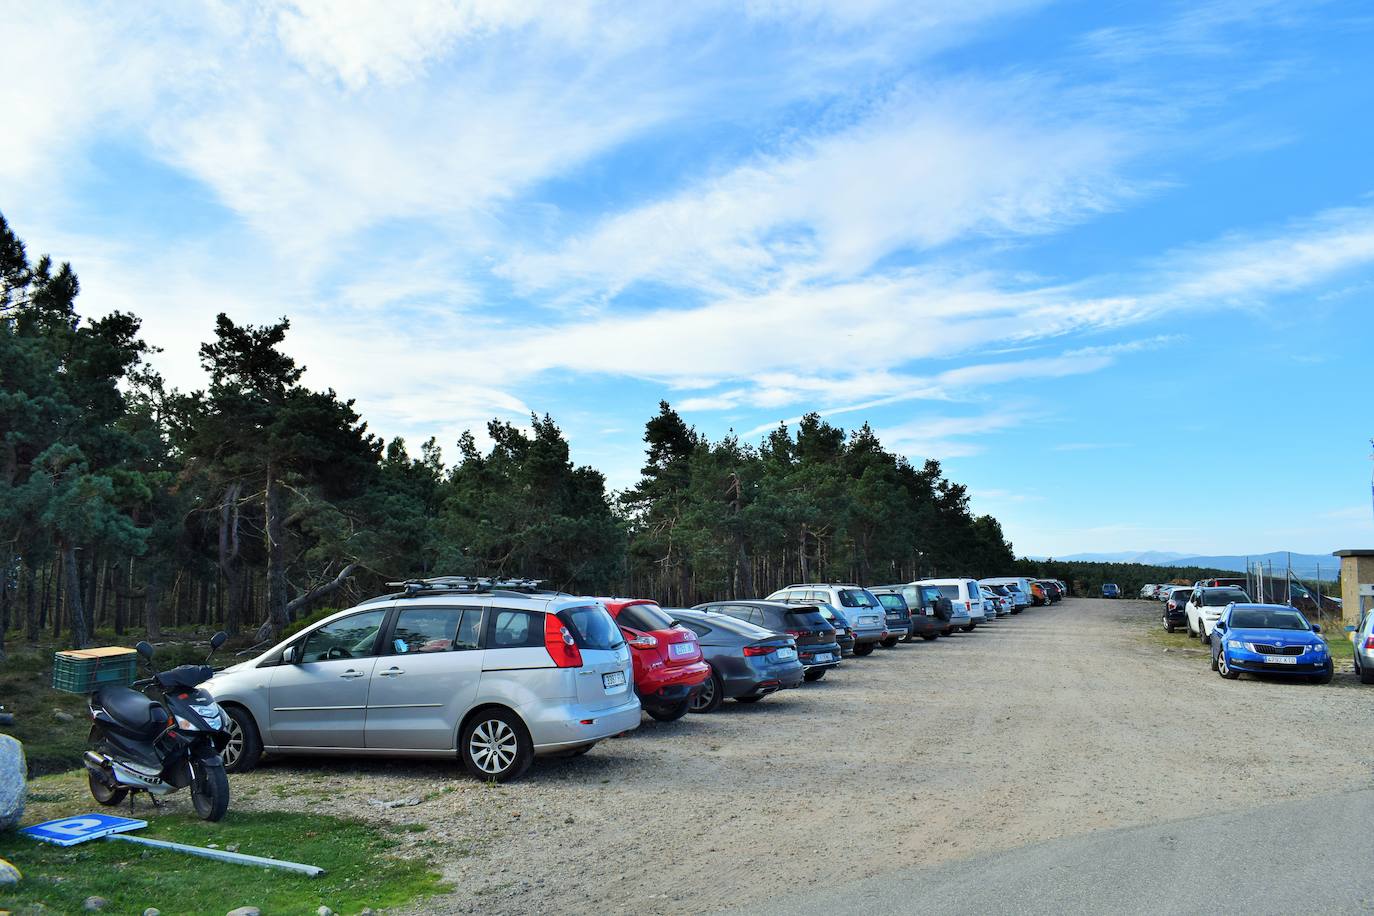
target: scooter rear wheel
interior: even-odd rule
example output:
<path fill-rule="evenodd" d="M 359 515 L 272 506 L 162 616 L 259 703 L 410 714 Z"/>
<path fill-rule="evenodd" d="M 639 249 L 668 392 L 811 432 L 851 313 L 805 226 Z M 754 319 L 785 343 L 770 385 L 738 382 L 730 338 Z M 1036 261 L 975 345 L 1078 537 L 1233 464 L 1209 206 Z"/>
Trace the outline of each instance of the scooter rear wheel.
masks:
<path fill-rule="evenodd" d="M 229 786 L 223 765 L 210 765 L 200 761 L 196 761 L 191 764 L 192 776 L 190 791 L 196 814 L 202 819 L 213 822 L 221 820 L 227 810 L 229 802 Z"/>
<path fill-rule="evenodd" d="M 94 799 L 102 805 L 111 806 L 120 804 L 128 795 L 128 790 L 124 788 L 110 788 L 93 773 L 88 771 L 88 782 L 90 791 Z"/>

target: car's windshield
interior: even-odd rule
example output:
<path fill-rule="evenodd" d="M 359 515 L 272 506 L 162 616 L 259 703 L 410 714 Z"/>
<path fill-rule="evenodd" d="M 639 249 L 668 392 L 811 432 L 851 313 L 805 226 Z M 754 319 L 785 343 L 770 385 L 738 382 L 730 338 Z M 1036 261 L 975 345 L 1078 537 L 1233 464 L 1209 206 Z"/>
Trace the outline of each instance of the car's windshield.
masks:
<path fill-rule="evenodd" d="M 861 607 L 874 607 L 879 606 L 876 598 L 864 589 L 839 589 L 838 593 L 841 604 L 846 607 L 856 608 Z"/>
<path fill-rule="evenodd" d="M 673 619 L 655 604 L 634 604 L 621 609 L 616 621 L 622 626 L 642 631 L 667 630 L 673 626 Z"/>
<path fill-rule="evenodd" d="M 1212 590 L 1204 591 L 1202 595 L 1202 606 L 1213 607 L 1222 607 L 1235 602 L 1242 602 L 1248 600 L 1248 596 L 1237 590 L 1227 589 L 1223 590 Z"/>
<path fill-rule="evenodd" d="M 615 622 L 605 610 L 598 604 L 565 609 L 557 614 L 558 618 L 567 626 L 579 648 L 591 650 L 610 650 L 617 649 L 624 645 L 624 641 Z"/>
<path fill-rule="evenodd" d="M 1273 609 L 1244 609 L 1238 608 L 1232 611 L 1230 619 L 1232 628 L 1262 628 L 1306 631 L 1311 629 L 1303 616 L 1297 610 Z"/>

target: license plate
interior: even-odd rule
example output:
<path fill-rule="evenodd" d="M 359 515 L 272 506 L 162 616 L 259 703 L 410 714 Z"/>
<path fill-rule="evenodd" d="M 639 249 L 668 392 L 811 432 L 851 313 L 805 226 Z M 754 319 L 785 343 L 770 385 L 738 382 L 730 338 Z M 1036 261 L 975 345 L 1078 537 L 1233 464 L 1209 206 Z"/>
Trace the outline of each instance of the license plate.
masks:
<path fill-rule="evenodd" d="M 815 662 L 829 662 L 833 661 L 833 653 L 817 653 L 814 657 Z"/>
<path fill-rule="evenodd" d="M 776 657 L 780 660 L 789 660 L 796 657 L 796 649 L 789 647 L 783 647 L 776 650 Z"/>
<path fill-rule="evenodd" d="M 623 671 L 610 672 L 612 673 L 603 674 L 602 678 L 603 682 L 603 687 L 607 689 L 626 686 L 626 677 Z"/>
<path fill-rule="evenodd" d="M 934 616 L 935 614 L 934 609 L 927 607 L 924 612 L 926 616 Z"/>
<path fill-rule="evenodd" d="M 1293 665 L 1297 663 L 1296 657 L 1290 656 L 1263 656 L 1264 663 L 1269 664 L 1282 664 Z"/>
<path fill-rule="evenodd" d="M 687 642 L 685 643 L 676 643 L 670 645 L 670 655 L 675 658 L 687 657 L 696 654 L 696 648 L 694 643 Z"/>

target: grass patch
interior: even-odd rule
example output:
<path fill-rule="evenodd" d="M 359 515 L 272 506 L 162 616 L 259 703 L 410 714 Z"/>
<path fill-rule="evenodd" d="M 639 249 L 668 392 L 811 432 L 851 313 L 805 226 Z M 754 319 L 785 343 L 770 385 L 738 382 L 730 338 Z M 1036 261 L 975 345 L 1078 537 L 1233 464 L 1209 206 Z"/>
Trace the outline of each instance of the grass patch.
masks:
<path fill-rule="evenodd" d="M 403 905 L 446 890 L 427 858 L 412 851 L 405 857 L 397 855 L 399 844 L 382 829 L 359 821 L 329 816 L 285 813 L 235 813 L 232 809 L 224 821 L 211 825 L 188 815 L 156 814 L 138 835 L 201 846 L 213 843 L 222 848 L 236 844 L 239 852 L 300 862 L 325 868 L 327 873 L 314 879 L 291 873 L 216 862 L 179 853 L 141 848 L 132 844 L 98 840 L 67 849 L 44 844 L 10 833 L 0 835 L 0 857 L 10 860 L 25 874 L 22 882 L 0 897 L 0 906 L 21 912 L 42 905 L 46 912 L 81 912 L 83 900 L 93 895 L 109 899 L 108 913 L 137 913 L 150 906 L 166 912 L 221 915 L 236 906 L 253 905 L 268 913 L 306 913 L 324 904 L 338 912 Z"/>

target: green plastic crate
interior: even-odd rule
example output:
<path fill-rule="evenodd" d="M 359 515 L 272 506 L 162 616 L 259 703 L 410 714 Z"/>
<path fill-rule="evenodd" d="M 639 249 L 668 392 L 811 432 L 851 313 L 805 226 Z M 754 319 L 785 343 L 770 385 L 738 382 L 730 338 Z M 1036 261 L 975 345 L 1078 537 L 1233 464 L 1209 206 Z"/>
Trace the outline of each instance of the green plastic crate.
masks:
<path fill-rule="evenodd" d="M 53 688 L 76 694 L 90 693 L 99 687 L 109 685 L 127 686 L 136 679 L 136 664 L 137 656 L 135 650 L 116 647 L 100 648 L 57 652 L 54 656 L 52 683 Z"/>

